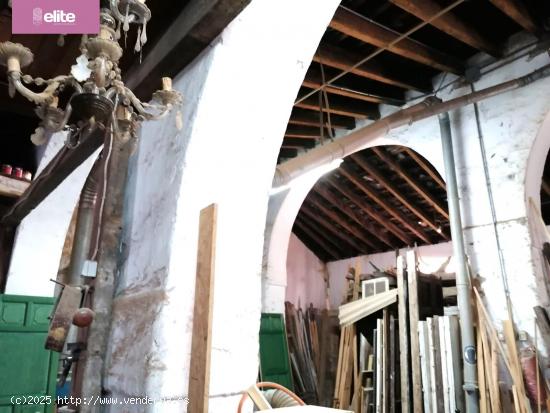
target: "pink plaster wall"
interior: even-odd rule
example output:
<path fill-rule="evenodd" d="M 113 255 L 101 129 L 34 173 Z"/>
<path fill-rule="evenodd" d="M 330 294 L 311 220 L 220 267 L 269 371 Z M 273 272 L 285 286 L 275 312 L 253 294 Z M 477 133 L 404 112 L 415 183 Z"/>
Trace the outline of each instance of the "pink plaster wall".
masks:
<path fill-rule="evenodd" d="M 287 277 L 286 300 L 297 306 L 299 305 L 303 308 L 307 307 L 311 302 L 315 308 L 325 308 L 325 292 L 323 276 L 323 262 L 312 252 L 292 233 L 290 239 L 287 257 Z"/>
<path fill-rule="evenodd" d="M 290 240 L 287 259 L 287 277 L 286 300 L 296 305 L 300 304 L 303 308 L 311 303 L 317 308 L 325 308 L 325 293 L 323 281 L 323 263 L 292 233 Z M 396 251 L 385 252 L 346 259 L 327 263 L 330 280 L 330 308 L 337 308 L 341 303 L 344 295 L 346 283 L 345 276 L 349 267 L 355 266 L 359 259 L 360 273 L 371 273 L 374 269 L 369 263 L 371 262 L 382 270 L 394 268 L 396 264 Z M 418 247 L 417 251 L 419 270 L 424 273 L 437 273 L 443 277 L 454 277 L 455 269 L 451 242 Z M 404 256 L 406 250 L 402 249 L 399 253 Z"/>

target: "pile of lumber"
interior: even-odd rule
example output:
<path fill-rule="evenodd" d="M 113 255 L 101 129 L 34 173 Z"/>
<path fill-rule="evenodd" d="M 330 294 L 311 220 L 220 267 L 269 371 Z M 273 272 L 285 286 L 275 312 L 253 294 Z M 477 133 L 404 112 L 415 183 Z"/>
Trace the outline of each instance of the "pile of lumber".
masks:
<path fill-rule="evenodd" d="M 318 328 L 317 322 L 318 317 L 315 310 L 309 307 L 304 314 L 301 308 L 297 309 L 292 303 L 285 302 L 286 325 L 290 359 L 295 387 L 297 394 L 308 404 L 317 404 L 319 399 L 319 393 L 317 373 L 320 367 L 320 352 Z"/>
<path fill-rule="evenodd" d="M 334 387 L 338 349 L 338 320 L 336 316 L 327 310 L 319 310 L 310 305 L 305 312 L 301 309 L 297 309 L 293 304 L 286 302 L 286 324 L 290 361 L 292 369 L 294 385 L 296 392 L 306 403 L 327 407 L 332 405 L 332 394 Z"/>
<path fill-rule="evenodd" d="M 418 323 L 418 330 L 422 387 L 424 412 L 447 412 L 464 411 L 464 400 L 462 386 L 462 362 L 458 316 L 434 316 Z"/>

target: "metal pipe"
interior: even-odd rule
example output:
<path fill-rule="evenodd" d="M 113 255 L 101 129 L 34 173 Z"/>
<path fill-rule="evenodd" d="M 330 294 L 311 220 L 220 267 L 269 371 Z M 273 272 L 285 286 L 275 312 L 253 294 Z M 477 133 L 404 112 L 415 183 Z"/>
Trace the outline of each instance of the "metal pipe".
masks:
<path fill-rule="evenodd" d="M 103 163 L 102 156 L 98 156 L 86 180 L 80 196 L 77 219 L 74 238 L 69 267 L 69 278 L 68 280 L 70 285 L 80 285 L 83 266 L 89 254 L 94 226 L 95 211 L 98 197 L 100 177 Z"/>
<path fill-rule="evenodd" d="M 451 130 L 449 116 L 446 112 L 438 115 L 440 127 L 447 189 L 447 195 L 451 233 L 454 255 L 457 264 L 456 279 L 458 311 L 459 309 L 463 364 L 463 388 L 465 393 L 466 413 L 477 413 L 479 409 L 478 402 L 477 365 L 473 321 L 471 310 L 471 304 L 470 283 L 465 251 L 459 202 L 459 198 Z"/>
<path fill-rule="evenodd" d="M 364 148 L 373 140 L 387 134 L 392 130 L 443 113 L 525 86 L 540 79 L 550 76 L 550 64 L 530 73 L 530 74 L 475 92 L 444 102 L 434 98 L 429 98 L 418 104 L 400 111 L 374 122 L 343 137 L 317 147 L 298 157 L 289 160 L 279 165 L 276 170 L 273 182 L 273 188 L 283 186 L 299 176 L 315 168 L 345 157 Z"/>

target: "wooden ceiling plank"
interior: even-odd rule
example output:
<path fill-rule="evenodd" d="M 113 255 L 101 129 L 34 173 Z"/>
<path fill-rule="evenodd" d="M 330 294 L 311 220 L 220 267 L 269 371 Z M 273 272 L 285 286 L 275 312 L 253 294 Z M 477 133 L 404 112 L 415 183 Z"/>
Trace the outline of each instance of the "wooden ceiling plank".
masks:
<path fill-rule="evenodd" d="M 339 168 L 339 173 L 351 182 L 371 199 L 383 208 L 383 209 L 400 222 L 414 234 L 423 241 L 429 244 L 432 242 L 429 238 L 418 225 L 412 222 L 403 214 L 387 202 L 368 186 L 349 169 L 344 164 Z"/>
<path fill-rule="evenodd" d="M 297 156 L 298 154 L 298 149 L 296 148 L 289 148 L 283 147 L 279 152 L 279 158 L 293 158 Z"/>
<path fill-rule="evenodd" d="M 296 226 L 303 232 L 322 249 L 326 256 L 330 257 L 335 260 L 339 259 L 340 255 L 332 248 L 319 237 L 314 234 L 311 230 L 304 225 L 297 219 L 294 224 Z"/>
<path fill-rule="evenodd" d="M 362 92 L 335 85 L 329 85 L 324 87 L 324 89 L 327 93 L 342 96 L 373 103 L 382 103 L 390 105 L 399 106 L 403 105 L 405 101 L 382 96 L 368 92 Z M 321 88 L 323 84 L 322 80 L 312 74 L 308 73 L 305 78 L 302 84 L 305 87 L 313 89 Z"/>
<path fill-rule="evenodd" d="M 300 213 L 304 213 L 308 217 L 329 231 L 334 235 L 345 243 L 354 250 L 355 250 L 357 255 L 361 255 L 366 253 L 365 248 L 357 243 L 352 237 L 347 235 L 342 231 L 334 227 L 328 220 L 321 216 L 316 212 L 312 210 L 309 206 L 304 203 L 300 209 Z"/>
<path fill-rule="evenodd" d="M 515 0 L 489 0 L 493 5 L 499 9 L 505 14 L 526 30 L 532 33 L 537 33 L 539 29 L 537 25 L 522 2 Z"/>
<path fill-rule="evenodd" d="M 304 214 L 299 214 L 297 219 L 312 232 L 324 240 L 324 242 L 330 245 L 334 250 L 339 252 L 339 258 L 342 258 L 343 256 L 347 256 L 347 250 L 342 248 L 342 244 L 338 244 L 333 237 L 329 236 L 326 232 L 322 231 L 319 226 L 314 224 L 314 222 Z"/>
<path fill-rule="evenodd" d="M 432 85 L 427 81 L 422 80 L 415 76 L 396 75 L 395 73 L 391 73 L 388 68 L 372 60 L 371 60 L 356 68 L 349 71 L 356 75 L 383 83 L 406 89 L 416 90 L 425 93 L 430 93 L 433 89 Z M 324 64 L 343 71 L 347 71 L 365 57 L 334 46 L 323 44 L 321 52 L 318 50 L 313 59 L 315 62 Z"/>
<path fill-rule="evenodd" d="M 500 48 L 477 31 L 477 29 L 466 23 L 450 11 L 430 23 L 432 25 L 443 32 L 474 48 L 485 52 L 492 56 L 497 57 L 501 55 Z M 390 2 L 411 14 L 424 21 L 428 21 L 433 16 L 440 12 L 442 8 L 435 0 L 390 0 Z"/>
<path fill-rule="evenodd" d="M 357 154 L 349 156 L 355 163 L 388 191 L 402 204 L 408 209 L 430 228 L 446 240 L 450 238 L 442 232 L 440 227 L 422 211 L 417 207 L 394 186 L 389 180 L 385 178 L 379 170 L 365 161 L 359 156 Z"/>
<path fill-rule="evenodd" d="M 283 141 L 282 147 L 308 148 L 312 148 L 316 146 L 316 142 L 314 139 L 294 138 L 289 138 L 285 137 Z"/>
<path fill-rule="evenodd" d="M 325 178 L 326 182 L 327 182 L 344 196 L 351 202 L 361 209 L 374 220 L 394 234 L 398 238 L 409 246 L 412 246 L 414 242 L 407 234 L 369 205 L 368 202 L 362 199 L 333 178 L 330 176 Z"/>
<path fill-rule="evenodd" d="M 446 184 L 434 168 L 430 165 L 419 155 L 414 151 L 409 148 L 404 148 L 404 152 L 416 162 L 418 166 L 422 168 L 440 187 L 446 191 Z"/>
<path fill-rule="evenodd" d="M 368 107 L 366 104 L 362 105 L 356 105 L 348 103 L 338 102 L 329 99 L 329 106 L 323 105 L 322 111 L 324 112 L 338 115 L 349 116 L 360 119 L 367 119 L 376 120 L 380 118 L 380 114 L 378 110 L 377 106 Z M 313 96 L 303 101 L 296 104 L 295 107 L 306 109 L 319 111 L 319 102 L 317 97 Z"/>
<path fill-rule="evenodd" d="M 294 110 L 289 120 L 289 124 L 318 127 L 320 126 L 319 111 L 317 106 L 316 111 L 303 109 Z M 351 130 L 355 128 L 355 118 L 336 115 L 331 115 L 331 126 L 336 129 L 340 129 Z M 328 122 L 325 115 L 324 123 L 325 127 L 329 127 Z"/>
<path fill-rule="evenodd" d="M 464 73 L 464 66 L 459 60 L 440 51 L 436 50 L 409 38 L 405 38 L 390 46 L 400 35 L 349 10 L 339 7 L 330 23 L 330 27 L 347 35 L 380 48 L 386 48 L 393 53 L 437 69 L 446 72 L 453 73 L 459 75 Z"/>
<path fill-rule="evenodd" d="M 441 215 L 448 220 L 449 216 L 448 212 L 445 207 L 441 205 L 439 201 L 416 179 L 414 178 L 406 171 L 399 164 L 387 151 L 379 147 L 375 147 L 373 148 L 374 153 L 392 169 L 419 195 L 423 198 Z"/>
<path fill-rule="evenodd" d="M 369 222 L 355 210 L 348 205 L 347 205 L 330 191 L 322 183 L 317 183 L 313 189 L 315 193 L 319 195 L 337 208 L 367 231 L 377 239 L 392 249 L 396 249 L 396 244 L 392 241 L 388 235 L 384 230 Z"/>
<path fill-rule="evenodd" d="M 314 205 L 318 209 L 331 220 L 339 225 L 347 231 L 357 239 L 368 246 L 374 250 L 380 250 L 380 247 L 375 241 L 371 240 L 369 236 L 362 231 L 360 227 L 357 227 L 350 223 L 336 212 L 327 207 L 325 203 L 322 200 L 322 199 L 316 196 L 312 192 L 308 196 L 307 201 Z"/>

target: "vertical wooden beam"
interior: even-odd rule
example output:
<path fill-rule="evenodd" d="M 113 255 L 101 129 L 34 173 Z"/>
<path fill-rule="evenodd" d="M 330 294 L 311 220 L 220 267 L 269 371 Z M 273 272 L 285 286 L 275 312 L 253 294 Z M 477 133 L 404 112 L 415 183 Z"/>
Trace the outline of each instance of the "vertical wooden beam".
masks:
<path fill-rule="evenodd" d="M 200 212 L 196 278 L 193 320 L 193 329 L 188 393 L 189 397 L 189 411 L 200 413 L 208 413 L 210 373 L 212 319 L 213 311 L 215 254 L 217 218 L 217 204 L 212 204 Z"/>
<path fill-rule="evenodd" d="M 416 267 L 416 256 L 414 250 L 409 250 L 406 254 L 408 282 L 409 304 L 409 314 L 411 337 L 411 358 L 412 380 L 413 408 L 413 413 L 423 413 L 422 398 L 422 386 L 420 374 L 420 347 L 418 333 L 419 314 L 417 276 Z"/>
<path fill-rule="evenodd" d="M 410 411 L 409 390 L 409 341 L 408 334 L 409 330 L 407 326 L 407 289 L 404 265 L 404 260 L 402 256 L 397 256 L 397 276 L 398 298 L 398 310 L 399 332 L 400 366 L 401 401 L 401 411 L 407 413 Z"/>

